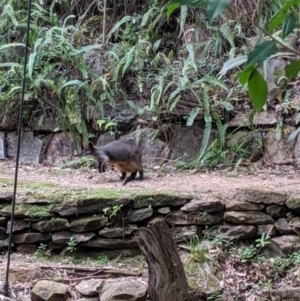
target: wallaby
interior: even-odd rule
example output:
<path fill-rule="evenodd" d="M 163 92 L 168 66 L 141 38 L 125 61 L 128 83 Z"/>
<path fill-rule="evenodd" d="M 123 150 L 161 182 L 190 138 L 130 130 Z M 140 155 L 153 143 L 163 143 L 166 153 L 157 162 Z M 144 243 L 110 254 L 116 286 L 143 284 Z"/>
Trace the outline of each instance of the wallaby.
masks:
<path fill-rule="evenodd" d="M 142 153 L 142 148 L 136 145 L 133 141 L 127 140 L 116 140 L 109 143 L 102 147 L 96 147 L 91 141 L 83 150 L 80 156 L 88 155 L 93 157 L 99 162 L 98 167 L 99 172 L 101 173 L 105 172 L 108 163 L 112 164 L 121 171 L 121 175 L 120 180 L 125 180 L 123 185 L 125 185 L 130 181 L 134 180 L 138 170 L 139 172 L 139 176 L 138 180 L 144 180 L 143 173 L 143 169 L 141 161 Z M 128 171 L 132 174 L 126 178 L 126 174 Z"/>

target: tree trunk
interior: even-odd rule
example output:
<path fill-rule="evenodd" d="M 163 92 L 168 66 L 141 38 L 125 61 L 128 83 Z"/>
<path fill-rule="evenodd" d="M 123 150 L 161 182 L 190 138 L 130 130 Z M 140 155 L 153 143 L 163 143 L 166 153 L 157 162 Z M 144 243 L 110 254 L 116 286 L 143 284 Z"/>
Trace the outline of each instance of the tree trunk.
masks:
<path fill-rule="evenodd" d="M 190 293 L 182 262 L 177 251 L 176 244 L 168 227 L 165 221 L 160 221 L 147 228 L 141 228 L 136 235 L 135 238 L 140 248 L 146 257 L 146 260 L 148 264 L 149 272 L 148 288 L 150 299 L 152 301 L 200 301 L 200 296 L 194 296 Z"/>

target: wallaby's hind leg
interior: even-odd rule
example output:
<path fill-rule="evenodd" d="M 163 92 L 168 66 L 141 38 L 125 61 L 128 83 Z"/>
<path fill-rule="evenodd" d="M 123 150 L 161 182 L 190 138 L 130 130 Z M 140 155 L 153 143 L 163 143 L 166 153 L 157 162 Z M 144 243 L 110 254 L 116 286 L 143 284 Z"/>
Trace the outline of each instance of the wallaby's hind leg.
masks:
<path fill-rule="evenodd" d="M 129 182 L 134 180 L 136 176 L 137 172 L 136 170 L 135 172 L 131 173 L 132 174 L 128 177 L 126 179 L 123 184 L 124 185 L 125 185 Z"/>
<path fill-rule="evenodd" d="M 99 173 L 104 173 L 105 171 L 105 166 L 102 171 L 102 163 L 103 162 L 99 161 L 98 168 Z"/>
<path fill-rule="evenodd" d="M 143 169 L 140 169 L 139 172 L 139 176 L 138 180 L 140 181 L 144 180 L 143 171 Z"/>
<path fill-rule="evenodd" d="M 122 180 L 124 180 L 126 176 L 126 172 L 121 172 L 122 174 L 120 178 L 120 180 L 124 181 Z"/>

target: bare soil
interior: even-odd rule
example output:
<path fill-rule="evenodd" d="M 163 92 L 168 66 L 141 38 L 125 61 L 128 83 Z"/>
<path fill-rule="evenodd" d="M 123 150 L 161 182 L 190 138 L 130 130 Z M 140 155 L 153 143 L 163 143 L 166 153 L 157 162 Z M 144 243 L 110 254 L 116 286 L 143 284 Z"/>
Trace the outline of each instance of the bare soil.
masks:
<path fill-rule="evenodd" d="M 74 187 L 103 188 L 120 188 L 129 190 L 133 188 L 142 188 L 162 192 L 175 192 L 186 194 L 197 194 L 202 192 L 225 195 L 231 195 L 236 189 L 254 186 L 259 186 L 269 188 L 279 192 L 296 193 L 300 193 L 300 170 L 292 166 L 283 166 L 273 169 L 258 169 L 252 170 L 248 168 L 238 172 L 234 172 L 229 170 L 219 170 L 206 172 L 188 171 L 180 171 L 175 169 L 171 166 L 155 167 L 159 170 L 150 169 L 145 171 L 145 180 L 129 182 L 125 187 L 119 179 L 121 173 L 116 170 L 109 170 L 105 173 L 101 174 L 95 169 L 65 169 L 40 165 L 35 166 L 25 165 L 20 165 L 18 173 L 18 181 L 27 182 L 33 182 L 50 183 L 70 188 Z M 15 163 L 7 162 L 0 162 L 0 185 L 4 178 L 14 180 Z"/>

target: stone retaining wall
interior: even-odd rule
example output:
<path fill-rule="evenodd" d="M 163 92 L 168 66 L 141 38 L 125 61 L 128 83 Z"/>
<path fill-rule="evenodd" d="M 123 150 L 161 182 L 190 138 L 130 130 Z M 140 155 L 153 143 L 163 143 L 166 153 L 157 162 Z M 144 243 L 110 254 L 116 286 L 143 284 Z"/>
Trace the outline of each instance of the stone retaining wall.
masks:
<path fill-rule="evenodd" d="M 205 196 L 205 199 L 187 196 L 177 196 L 165 194 L 125 196 L 119 197 L 90 196 L 86 197 L 76 195 L 77 199 L 71 201 L 71 195 L 65 194 L 64 201 L 55 201 L 55 194 L 48 201 L 46 196 L 36 195 L 25 196 L 17 201 L 15 215 L 13 242 L 19 251 L 37 248 L 41 242 L 48 245 L 51 250 L 62 250 L 73 236 L 79 246 L 102 249 L 121 249 L 138 248 L 132 237 L 139 227 L 145 226 L 164 218 L 170 227 L 176 242 L 186 241 L 194 235 L 201 235 L 209 230 L 224 237 L 239 240 L 245 240 L 267 233 L 272 237 L 272 244 L 275 249 L 287 253 L 300 250 L 300 218 L 298 214 L 300 210 L 300 196 L 293 196 L 260 188 L 238 189 L 232 200 L 225 201 L 213 199 L 208 200 L 209 196 Z M 1 248 L 7 248 L 7 239 L 10 228 L 10 222 L 11 200 L 9 196 L 0 195 L 0 228 Z M 109 208 L 116 208 L 121 205 L 121 210 L 115 215 L 110 217 L 108 211 L 106 216 L 102 209 Z"/>

